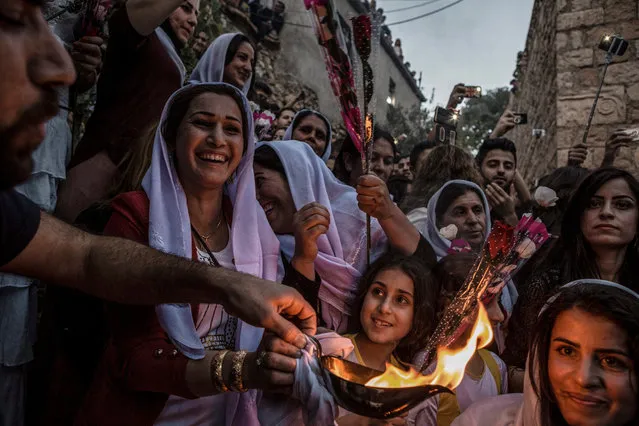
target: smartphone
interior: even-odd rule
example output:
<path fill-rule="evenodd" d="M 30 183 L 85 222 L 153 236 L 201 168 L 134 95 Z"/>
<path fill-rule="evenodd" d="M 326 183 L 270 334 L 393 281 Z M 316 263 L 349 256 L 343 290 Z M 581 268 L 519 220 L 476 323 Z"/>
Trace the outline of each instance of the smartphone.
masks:
<path fill-rule="evenodd" d="M 526 124 L 528 123 L 527 114 L 528 113 L 514 113 L 514 123 L 517 125 L 521 125 Z"/>
<path fill-rule="evenodd" d="M 602 50 L 613 55 L 622 56 L 624 55 L 628 47 L 628 42 L 618 35 L 612 34 L 604 34 L 601 39 L 598 47 Z"/>
<path fill-rule="evenodd" d="M 465 86 L 465 92 L 464 97 L 467 98 L 481 98 L 482 94 L 482 87 L 480 86 Z"/>
<path fill-rule="evenodd" d="M 457 127 L 457 123 L 459 116 L 459 112 L 455 110 L 451 110 L 440 107 L 436 107 L 434 117 L 434 122 L 454 129 Z"/>

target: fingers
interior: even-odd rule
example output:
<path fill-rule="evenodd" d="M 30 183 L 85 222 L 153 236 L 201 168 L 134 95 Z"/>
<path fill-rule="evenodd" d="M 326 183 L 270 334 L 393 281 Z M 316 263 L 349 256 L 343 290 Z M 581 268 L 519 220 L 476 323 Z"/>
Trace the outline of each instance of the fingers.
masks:
<path fill-rule="evenodd" d="M 273 352 L 267 352 L 262 355 L 263 359 L 263 368 L 283 373 L 294 373 L 296 368 L 296 360 L 297 359 Z M 280 383 L 283 385 L 293 384 L 291 383 Z"/>
<path fill-rule="evenodd" d="M 105 41 L 103 38 L 96 36 L 84 36 L 78 41 L 87 44 L 92 44 L 98 46 L 99 46 L 103 45 Z"/>
<path fill-rule="evenodd" d="M 505 200 L 501 193 L 496 190 L 495 187 L 499 188 L 498 187 L 498 186 L 494 184 L 489 184 L 491 185 L 488 185 L 485 192 L 488 199 L 492 207 L 502 204 Z"/>
<path fill-rule="evenodd" d="M 100 60 L 102 55 L 101 52 L 100 45 L 86 43 L 80 42 L 75 42 L 73 45 L 73 54 L 81 54 L 94 59 Z"/>
<path fill-rule="evenodd" d="M 508 195 L 504 190 L 503 188 L 502 188 L 498 185 L 494 183 L 491 183 L 489 186 L 499 198 L 504 198 L 508 197 Z"/>
<path fill-rule="evenodd" d="M 289 343 L 274 335 L 266 334 L 263 341 L 263 346 L 265 351 L 277 353 L 290 357 L 297 358 L 301 357 L 301 352 L 299 348 Z"/>
<path fill-rule="evenodd" d="M 304 299 L 298 292 L 291 288 L 281 286 L 283 294 L 277 299 L 271 302 L 275 309 L 280 315 L 274 312 L 270 317 L 262 321 L 262 326 L 271 331 L 287 342 L 292 344 L 301 349 L 305 347 L 307 342 L 304 334 L 315 335 L 317 321 L 316 314 L 313 308 Z M 284 316 L 291 319 L 291 321 L 287 320 Z"/>

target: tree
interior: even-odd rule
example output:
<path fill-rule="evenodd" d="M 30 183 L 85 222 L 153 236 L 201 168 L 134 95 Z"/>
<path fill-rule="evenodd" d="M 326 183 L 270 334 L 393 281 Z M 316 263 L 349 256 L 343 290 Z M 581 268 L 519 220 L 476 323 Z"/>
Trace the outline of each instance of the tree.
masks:
<path fill-rule="evenodd" d="M 397 107 L 390 105 L 387 112 L 387 120 L 386 129 L 397 139 L 400 135 L 404 134 L 408 137 L 397 145 L 399 152 L 403 155 L 408 155 L 414 145 L 427 139 L 428 134 L 431 130 L 433 125 L 428 108 L 417 105 L 407 109 L 397 105 Z"/>
<path fill-rule="evenodd" d="M 508 87 L 501 87 L 489 91 L 480 98 L 475 98 L 471 99 L 461 108 L 458 126 L 457 143 L 461 147 L 469 149 L 471 152 L 475 152 L 484 139 L 489 136 L 500 117 L 507 107 L 509 102 L 510 92 Z"/>

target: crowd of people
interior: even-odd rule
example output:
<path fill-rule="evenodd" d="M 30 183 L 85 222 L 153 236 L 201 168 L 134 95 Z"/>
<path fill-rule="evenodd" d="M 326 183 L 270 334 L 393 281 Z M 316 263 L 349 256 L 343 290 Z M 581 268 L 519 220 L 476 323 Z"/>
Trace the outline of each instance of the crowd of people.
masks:
<path fill-rule="evenodd" d="M 319 111 L 272 105 L 268 87 L 255 76 L 256 41 L 273 36 L 275 17 L 257 22 L 260 38 L 234 33 L 220 35 L 208 47 L 205 35 L 194 35 L 199 13 L 199 0 L 130 0 L 116 4 L 108 17 L 108 35 L 82 35 L 72 12 L 50 29 L 36 0 L 0 0 L 0 108 L 0 302 L 0 425 L 422 425 L 426 426 L 471 425 L 633 425 L 639 423 L 639 395 L 635 362 L 639 362 L 639 182 L 631 173 L 611 166 L 620 148 L 635 143 L 629 132 L 616 131 L 607 143 L 603 164 L 592 171 L 582 167 L 589 151 L 576 143 L 566 163 L 530 186 L 519 173 L 516 144 L 506 136 L 516 125 L 513 112 L 507 109 L 474 155 L 459 147 L 435 142 L 434 134 L 404 157 L 398 153 L 396 137 L 379 126 L 374 129 L 369 173 L 365 173 L 358 150 L 348 135 L 335 150 L 331 121 Z M 552 239 L 495 293 L 481 298 L 494 332 L 494 342 L 472 354 L 458 388 L 425 400 L 401 416 L 387 421 L 370 418 L 339 408 L 312 364 L 312 344 L 306 335 L 314 335 L 324 352 L 382 372 L 389 363 L 401 369 L 417 364 L 443 313 L 463 286 L 496 221 L 515 227 L 527 212 L 542 219 Z M 98 90 L 95 108 L 76 147 L 69 122 L 70 99 L 86 90 Z M 191 42 L 199 59 L 190 73 L 179 54 Z M 457 85 L 447 106 L 454 109 L 461 100 Z M 259 122 L 265 110 L 276 111 L 266 125 Z"/>

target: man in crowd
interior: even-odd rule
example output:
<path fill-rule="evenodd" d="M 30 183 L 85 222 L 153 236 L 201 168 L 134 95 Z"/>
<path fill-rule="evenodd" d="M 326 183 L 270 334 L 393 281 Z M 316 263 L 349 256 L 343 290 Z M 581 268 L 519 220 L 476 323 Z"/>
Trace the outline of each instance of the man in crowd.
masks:
<path fill-rule="evenodd" d="M 194 38 L 192 48 L 198 59 L 200 59 L 207 49 L 209 45 L 209 37 L 207 33 L 201 30 Z"/>
<path fill-rule="evenodd" d="M 406 155 L 406 156 L 401 157 L 397 163 L 397 174 L 404 177 L 410 181 L 412 181 L 413 177 L 411 169 L 410 156 Z"/>
<path fill-rule="evenodd" d="M 79 213 L 106 196 L 112 182 L 126 166 L 122 162 L 126 155 L 158 121 L 165 104 L 172 93 L 181 87 L 186 78 L 186 71 L 179 54 L 191 37 L 196 27 L 200 0 L 130 0 L 113 13 L 109 21 L 110 36 L 103 69 L 98 86 L 95 110 L 87 123 L 85 133 L 72 158 L 67 179 L 60 188 L 56 215 L 67 222 L 73 222 Z"/>
<path fill-rule="evenodd" d="M 274 124 L 274 127 L 279 128 L 287 129 L 291 124 L 296 113 L 296 111 L 292 109 L 288 108 L 284 108 L 280 110 L 280 111 L 276 121 Z"/>
<path fill-rule="evenodd" d="M 161 253 L 128 240 L 93 236 L 82 232 L 40 211 L 37 206 L 13 190 L 13 186 L 28 179 L 33 168 L 32 153 L 42 141 L 46 122 L 58 112 L 58 90 L 71 85 L 76 77 L 70 57 L 50 31 L 42 14 L 40 0 L 0 0 L 0 13 L 15 17 L 15 24 L 0 25 L 0 107 L 3 113 L 0 117 L 0 271 L 28 276 L 76 289 L 120 303 L 153 304 L 172 302 L 222 304 L 228 312 L 251 324 L 269 329 L 300 348 L 306 345 L 301 331 L 313 334 L 317 323 L 314 311 L 294 289 L 222 268 L 212 268 L 203 264 Z M 17 425 L 5 421 L 16 407 L 5 402 L 14 400 L 0 394 L 0 424 Z M 11 380 L 13 372 L 0 366 L 0 383 Z M 11 309 L 1 308 L 0 316 L 12 315 Z M 282 315 L 295 319 L 300 329 L 285 319 Z"/>

